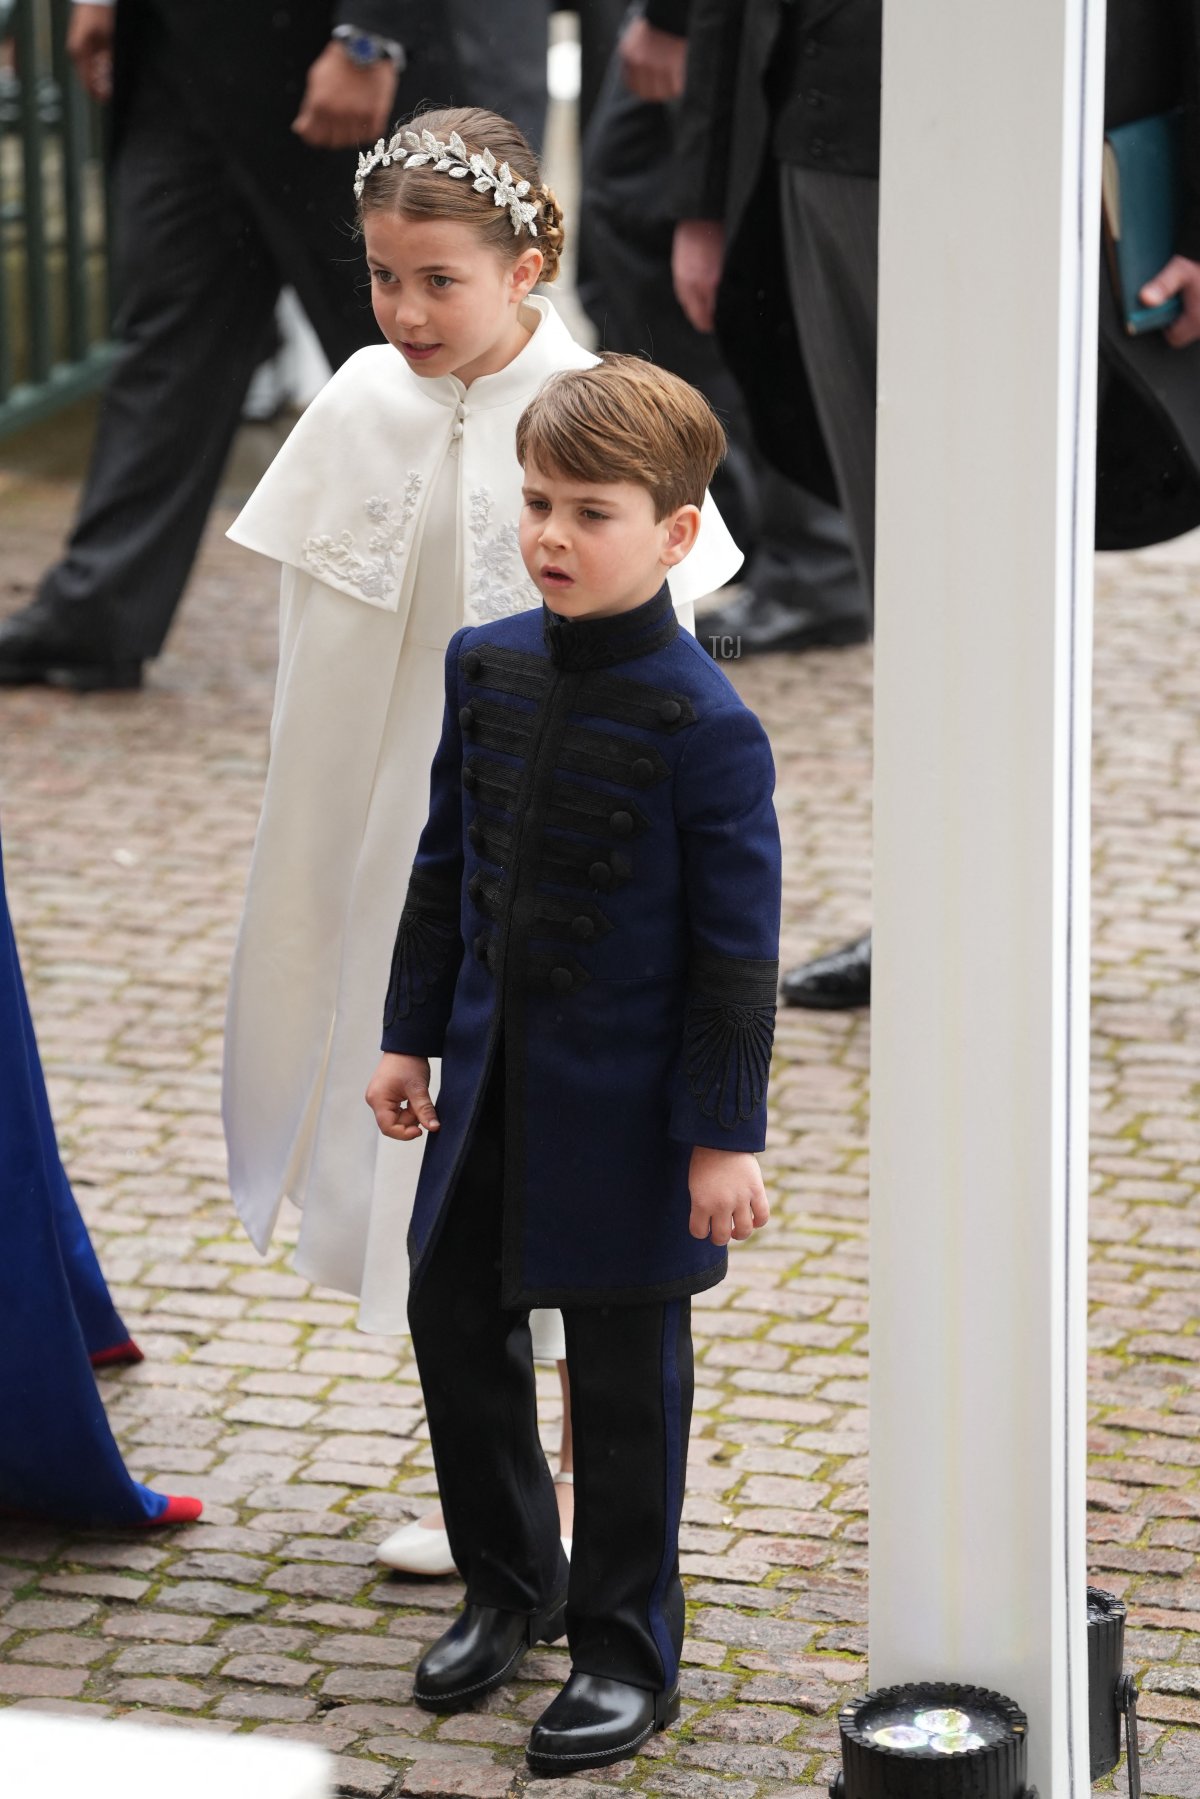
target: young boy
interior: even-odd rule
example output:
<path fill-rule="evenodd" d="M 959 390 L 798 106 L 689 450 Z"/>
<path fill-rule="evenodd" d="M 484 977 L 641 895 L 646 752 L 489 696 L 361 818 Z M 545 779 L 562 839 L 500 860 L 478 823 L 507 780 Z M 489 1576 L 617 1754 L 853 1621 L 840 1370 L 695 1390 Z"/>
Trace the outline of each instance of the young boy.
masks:
<path fill-rule="evenodd" d="M 385 1135 L 427 1139 L 412 1223 L 410 1320 L 451 1549 L 467 1584 L 465 1610 L 423 1658 L 413 1684 L 417 1704 L 443 1712 L 467 1705 L 514 1674 L 529 1645 L 568 1633 L 572 1676 L 533 1728 L 526 1755 L 535 1772 L 562 1773 L 621 1760 L 676 1716 L 684 1611 L 677 1550 L 693 1386 L 689 1298 L 725 1276 L 728 1242 L 767 1222 L 768 1206 L 754 1152 L 763 1147 L 777 975 L 780 869 L 771 755 L 761 726 L 674 614 L 665 578 L 695 542 L 704 493 L 725 442 L 703 398 L 679 379 L 630 357 L 552 376 L 519 420 L 517 446 L 525 477 L 520 551 L 545 608 L 456 633 L 447 650 L 445 724 L 433 767 L 430 809 L 401 916 L 385 1010 L 384 1055 L 366 1096 Z M 569 1591 L 551 1477 L 538 1440 L 527 1315 L 534 1305 L 563 1309 L 575 1440 L 576 1508 Z M 428 1094 L 429 1056 L 443 1058 L 436 1112 Z"/>

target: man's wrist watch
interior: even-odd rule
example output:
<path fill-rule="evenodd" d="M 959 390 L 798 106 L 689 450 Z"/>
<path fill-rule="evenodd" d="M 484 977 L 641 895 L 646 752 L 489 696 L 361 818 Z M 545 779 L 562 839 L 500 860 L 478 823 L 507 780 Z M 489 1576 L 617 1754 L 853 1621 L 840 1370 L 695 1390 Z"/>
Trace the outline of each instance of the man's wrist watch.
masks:
<path fill-rule="evenodd" d="M 350 24 L 341 24 L 332 31 L 332 38 L 340 44 L 351 63 L 360 68 L 371 67 L 385 60 L 392 61 L 398 72 L 403 71 L 406 61 L 404 47 L 398 42 L 358 28 Z"/>

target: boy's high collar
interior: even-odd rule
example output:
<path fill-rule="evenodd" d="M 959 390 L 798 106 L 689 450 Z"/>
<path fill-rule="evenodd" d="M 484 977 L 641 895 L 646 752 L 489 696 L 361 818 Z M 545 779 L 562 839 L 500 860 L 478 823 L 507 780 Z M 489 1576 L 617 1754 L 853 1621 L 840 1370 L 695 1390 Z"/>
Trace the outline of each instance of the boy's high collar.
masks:
<path fill-rule="evenodd" d="M 554 613 L 547 604 L 543 603 L 543 636 L 553 664 L 565 672 L 577 672 L 606 667 L 654 652 L 672 641 L 679 629 L 669 589 L 665 582 L 652 599 L 629 611 L 605 617 L 573 620 Z"/>

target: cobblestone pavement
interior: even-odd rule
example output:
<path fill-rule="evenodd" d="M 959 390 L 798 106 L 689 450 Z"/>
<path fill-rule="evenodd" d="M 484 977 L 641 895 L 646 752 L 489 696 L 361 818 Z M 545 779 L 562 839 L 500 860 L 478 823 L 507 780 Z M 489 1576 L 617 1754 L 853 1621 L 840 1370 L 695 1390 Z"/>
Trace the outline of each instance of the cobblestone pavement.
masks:
<path fill-rule="evenodd" d="M 406 1342 L 358 1335 L 351 1304 L 292 1275 L 286 1240 L 261 1264 L 236 1225 L 227 1198 L 217 1103 L 224 985 L 264 767 L 274 648 L 273 575 L 223 541 L 216 524 L 177 633 L 143 696 L 0 695 L 0 785 L 11 896 L 65 1156 L 115 1290 L 148 1360 L 102 1382 L 131 1467 L 142 1479 L 204 1496 L 207 1518 L 194 1528 L 133 1540 L 10 1527 L 0 1537 L 0 1701 L 312 1738 L 332 1749 L 347 1793 L 498 1797 L 524 1781 L 521 1743 L 566 1665 L 561 1648 L 531 1655 L 517 1684 L 466 1715 L 436 1721 L 410 1704 L 410 1669 L 458 1601 L 456 1582 L 389 1579 L 372 1562 L 373 1545 L 433 1489 L 418 1386 Z M 1108 563 L 1101 575 L 1098 678 L 1091 1575 L 1131 1601 L 1130 1654 L 1142 1682 L 1148 1794 L 1200 1796 L 1200 1336 L 1195 1295 L 1200 1267 L 1200 950 L 1200 575 L 1163 554 Z M 816 1798 L 836 1769 L 836 1705 L 865 1681 L 866 1142 L 868 1019 L 783 1013 L 768 1172 L 777 1214 L 768 1235 L 736 1253 L 730 1280 L 696 1306 L 699 1389 L 684 1538 L 690 1605 L 684 1718 L 635 1763 L 540 1788 L 544 1799 L 609 1785 L 690 1799 Z M 786 952 L 795 958 L 868 921 L 869 651 L 747 662 L 737 680 L 768 722 L 778 752 L 789 870 Z M 12 479 L 0 502 L 12 604 L 47 557 L 70 511 L 65 485 Z M 555 1378 L 544 1380 L 548 1442 L 555 1436 Z"/>

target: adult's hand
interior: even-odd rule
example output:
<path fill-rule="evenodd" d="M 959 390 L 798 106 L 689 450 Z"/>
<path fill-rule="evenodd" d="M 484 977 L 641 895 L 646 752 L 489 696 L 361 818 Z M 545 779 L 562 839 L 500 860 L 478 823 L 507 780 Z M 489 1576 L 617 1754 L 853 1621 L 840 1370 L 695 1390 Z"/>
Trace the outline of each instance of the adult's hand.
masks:
<path fill-rule="evenodd" d="M 685 89 L 687 38 L 654 27 L 641 17 L 635 17 L 624 30 L 618 44 L 618 56 L 621 75 L 626 87 L 639 98 L 646 101 L 669 102 L 680 98 Z"/>
<path fill-rule="evenodd" d="M 304 97 L 291 129 L 309 145 L 318 148 L 345 148 L 373 142 L 387 131 L 399 75 L 390 58 L 362 68 L 353 64 L 337 42 L 331 42 L 309 68 Z"/>
<path fill-rule="evenodd" d="M 1163 332 L 1167 342 L 1178 349 L 1200 340 L 1200 263 L 1178 254 L 1140 291 L 1140 298 L 1147 306 L 1158 306 L 1178 294 L 1183 304 L 1183 313 Z"/>
<path fill-rule="evenodd" d="M 693 327 L 704 334 L 714 330 L 716 297 L 723 267 L 725 251 L 725 231 L 722 222 L 706 220 L 685 220 L 677 224 L 673 239 L 672 272 L 675 293 L 681 307 Z"/>
<path fill-rule="evenodd" d="M 91 98 L 102 103 L 109 101 L 112 93 L 112 51 L 115 5 L 77 4 L 72 5 L 66 43 L 66 48 L 82 87 Z"/>

